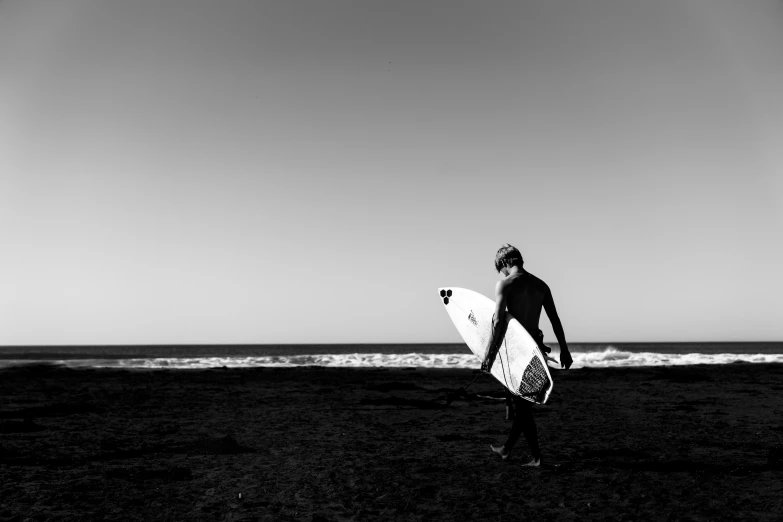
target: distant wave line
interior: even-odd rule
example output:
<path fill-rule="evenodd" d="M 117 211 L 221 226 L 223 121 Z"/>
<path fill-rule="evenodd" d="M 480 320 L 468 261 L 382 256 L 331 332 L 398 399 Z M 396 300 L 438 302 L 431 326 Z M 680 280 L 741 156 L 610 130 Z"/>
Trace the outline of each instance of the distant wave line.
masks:
<path fill-rule="evenodd" d="M 44 363 L 61 365 L 71 368 L 165 369 L 190 369 L 260 367 L 292 367 L 315 366 L 355 368 L 451 368 L 478 369 L 479 361 L 474 354 L 437 354 L 415 353 L 398 354 L 380 353 L 355 353 L 351 354 L 299 354 L 295 355 L 210 357 L 174 357 L 107 359 L 96 358 L 90 359 L 36 360 L 0 360 L 0 367 L 16 366 L 22 364 Z M 783 363 L 783 354 L 752 354 L 722 353 L 714 354 L 692 353 L 679 354 L 646 352 L 630 352 L 611 347 L 599 352 L 573 352 L 574 369 L 590 367 L 597 368 L 657 366 L 675 366 L 705 364 L 728 364 L 737 362 L 754 363 Z M 554 356 L 559 359 L 559 354 L 555 351 Z"/>

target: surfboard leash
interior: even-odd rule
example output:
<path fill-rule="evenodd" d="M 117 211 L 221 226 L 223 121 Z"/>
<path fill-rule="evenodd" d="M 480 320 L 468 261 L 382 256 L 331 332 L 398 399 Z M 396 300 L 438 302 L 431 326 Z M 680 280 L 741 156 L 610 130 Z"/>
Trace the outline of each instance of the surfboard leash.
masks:
<path fill-rule="evenodd" d="M 468 388 L 472 385 L 483 372 L 479 371 L 474 377 L 472 381 L 468 385 L 448 394 L 446 398 L 446 406 L 448 406 L 461 395 L 465 393 Z"/>
<path fill-rule="evenodd" d="M 449 405 L 461 395 L 465 393 L 466 390 L 485 372 L 479 371 L 474 377 L 468 385 L 448 394 L 446 397 L 446 403 L 444 407 L 437 410 L 430 418 L 427 425 L 431 424 L 434 419 L 442 412 L 447 409 Z"/>
<path fill-rule="evenodd" d="M 510 385 L 509 387 L 509 376 L 506 375 L 506 369 L 504 364 L 502 358 L 500 358 L 501 365 L 503 370 L 504 381 L 506 386 L 510 391 L 511 387 Z M 508 361 L 508 347 L 507 343 L 504 337 L 503 343 L 505 350 L 506 354 L 506 358 Z M 510 368 L 509 371 L 510 373 Z"/>

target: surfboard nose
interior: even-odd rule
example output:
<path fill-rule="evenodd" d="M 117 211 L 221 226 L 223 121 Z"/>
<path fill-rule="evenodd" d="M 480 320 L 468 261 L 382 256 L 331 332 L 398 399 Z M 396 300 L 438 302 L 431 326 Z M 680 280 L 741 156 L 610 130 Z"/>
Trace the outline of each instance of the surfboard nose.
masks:
<path fill-rule="evenodd" d="M 439 294 L 443 301 L 446 306 L 449 302 L 449 298 L 453 295 L 453 293 L 451 289 L 443 288 L 439 288 Z"/>

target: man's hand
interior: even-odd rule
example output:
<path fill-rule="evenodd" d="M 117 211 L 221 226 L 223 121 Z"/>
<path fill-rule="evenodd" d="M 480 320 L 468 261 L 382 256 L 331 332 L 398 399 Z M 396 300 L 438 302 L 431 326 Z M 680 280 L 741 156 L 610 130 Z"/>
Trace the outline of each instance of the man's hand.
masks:
<path fill-rule="evenodd" d="M 561 367 L 567 370 L 570 368 L 573 363 L 573 360 L 569 351 L 566 347 L 565 349 L 561 349 L 560 359 Z"/>
<path fill-rule="evenodd" d="M 480 370 L 483 372 L 488 373 L 490 373 L 489 364 L 488 360 L 486 359 L 485 358 L 482 362 Z"/>

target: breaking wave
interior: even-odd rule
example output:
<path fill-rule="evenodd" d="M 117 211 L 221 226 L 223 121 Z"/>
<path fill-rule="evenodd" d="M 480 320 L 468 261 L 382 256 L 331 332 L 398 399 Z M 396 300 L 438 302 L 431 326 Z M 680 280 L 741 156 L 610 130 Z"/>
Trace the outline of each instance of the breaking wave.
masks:
<path fill-rule="evenodd" d="M 719 353 L 712 354 L 698 353 L 685 353 L 679 354 L 648 352 L 637 352 L 623 351 L 610 347 L 599 352 L 573 353 L 574 363 L 573 368 L 592 367 L 629 367 L 652 366 L 678 366 L 704 364 L 729 364 L 738 362 L 753 363 L 783 363 L 783 354 L 776 353 L 758 354 Z"/>
<path fill-rule="evenodd" d="M 37 361 L 33 360 L 0 360 L 0 367 L 36 363 L 45 363 L 61 365 L 72 368 L 164 369 L 191 369 L 251 367 L 291 367 L 314 366 L 358 368 L 362 367 L 377 368 L 454 368 L 477 369 L 480 363 L 474 354 L 388 353 L 350 353 L 344 354 L 289 355 L 233 357 L 173 357 L 110 359 L 81 359 Z M 754 363 L 783 363 L 783 353 L 754 354 L 724 353 L 707 354 L 703 353 L 684 353 L 680 354 L 625 351 L 609 347 L 601 351 L 583 352 L 572 352 L 574 369 L 589 367 L 599 368 L 657 366 L 675 366 L 705 364 L 728 364 L 737 362 Z M 552 356 L 560 358 L 556 349 Z"/>

